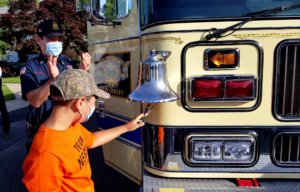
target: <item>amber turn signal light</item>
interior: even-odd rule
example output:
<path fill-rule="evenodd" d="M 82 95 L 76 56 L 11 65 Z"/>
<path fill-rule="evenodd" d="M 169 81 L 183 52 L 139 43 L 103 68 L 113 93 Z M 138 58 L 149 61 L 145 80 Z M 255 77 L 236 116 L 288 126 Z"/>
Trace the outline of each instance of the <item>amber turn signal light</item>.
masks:
<path fill-rule="evenodd" d="M 204 54 L 205 62 L 204 60 L 206 70 L 215 69 L 234 69 L 238 68 L 239 64 L 239 50 L 237 49 L 220 49 L 216 50 L 206 49 Z"/>

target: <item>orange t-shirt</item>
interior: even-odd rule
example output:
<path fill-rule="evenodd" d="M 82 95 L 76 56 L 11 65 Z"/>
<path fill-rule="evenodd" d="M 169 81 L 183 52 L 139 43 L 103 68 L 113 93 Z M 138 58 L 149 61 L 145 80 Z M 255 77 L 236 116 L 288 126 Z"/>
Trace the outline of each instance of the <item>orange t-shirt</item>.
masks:
<path fill-rule="evenodd" d="M 94 184 L 91 178 L 91 170 L 88 155 L 88 149 L 94 142 L 94 135 L 83 127 L 80 123 L 72 126 L 66 130 L 61 131 L 47 128 L 42 125 L 39 129 L 38 133 L 35 136 L 29 153 L 24 162 L 23 167 L 24 176 L 23 181 L 28 191 L 33 192 L 57 192 L 55 191 L 64 192 L 94 192 Z"/>

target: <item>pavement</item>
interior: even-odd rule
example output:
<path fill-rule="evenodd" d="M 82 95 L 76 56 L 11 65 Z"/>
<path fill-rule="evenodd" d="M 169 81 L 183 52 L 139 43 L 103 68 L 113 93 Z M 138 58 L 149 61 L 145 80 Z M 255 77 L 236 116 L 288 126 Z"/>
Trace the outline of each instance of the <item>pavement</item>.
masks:
<path fill-rule="evenodd" d="M 26 153 L 26 147 L 25 149 L 26 139 L 25 118 L 27 111 L 27 102 L 21 99 L 21 91 L 20 84 L 6 84 L 9 89 L 16 95 L 16 99 L 5 102 L 9 113 L 11 125 L 10 139 L 4 139 L 2 135 L 2 129 L 0 132 L 0 177 L 0 191 L 7 192 L 21 192 L 26 191 L 21 181 L 23 175 L 21 167 L 25 157 Z M 2 121 L 0 121 L 0 124 L 2 128 Z"/>
<path fill-rule="evenodd" d="M 2 130 L 0 130 L 0 192 L 27 192 L 22 182 L 23 173 L 22 170 L 22 165 L 26 155 L 26 150 L 25 146 L 27 137 L 26 138 L 25 120 L 28 103 L 21 99 L 21 89 L 20 84 L 6 84 L 9 89 L 16 95 L 16 99 L 6 102 L 6 105 L 9 112 L 11 126 L 10 139 L 4 139 L 3 137 Z M 105 164 L 103 156 L 102 148 L 99 147 L 95 149 L 89 150 L 89 154 L 92 172 L 92 178 L 94 182 L 96 192 L 136 192 L 139 190 L 139 186 Z M 89 130 L 94 131 L 98 130 L 97 127 L 95 114 L 93 115 L 88 123 L 84 124 Z M 2 122 L 0 119 L 0 127 L 2 127 Z"/>
<path fill-rule="evenodd" d="M 14 94 L 16 98 L 16 99 L 8 101 L 6 103 L 7 108 L 9 112 L 23 108 L 28 106 L 28 102 L 22 100 L 21 95 L 21 88 L 20 84 L 13 83 L 7 84 L 6 82 L 6 85 Z"/>

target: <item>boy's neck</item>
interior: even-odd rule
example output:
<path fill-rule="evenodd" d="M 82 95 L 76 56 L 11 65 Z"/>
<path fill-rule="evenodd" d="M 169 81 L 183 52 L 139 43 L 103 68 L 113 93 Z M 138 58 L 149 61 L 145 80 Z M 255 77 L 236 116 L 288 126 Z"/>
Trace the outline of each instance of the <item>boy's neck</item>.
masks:
<path fill-rule="evenodd" d="M 51 114 L 46 120 L 44 123 L 44 126 L 51 129 L 58 130 L 65 130 L 69 128 L 72 125 L 74 121 L 71 114 L 68 113 L 70 112 L 62 109 L 64 108 L 53 108 L 53 110 Z"/>

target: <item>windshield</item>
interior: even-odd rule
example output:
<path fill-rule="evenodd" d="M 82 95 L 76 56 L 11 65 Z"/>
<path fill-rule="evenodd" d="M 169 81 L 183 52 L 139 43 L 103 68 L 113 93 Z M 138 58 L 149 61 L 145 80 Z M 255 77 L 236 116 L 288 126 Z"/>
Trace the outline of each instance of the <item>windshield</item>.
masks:
<path fill-rule="evenodd" d="M 141 22 L 142 26 L 148 25 L 152 23 L 166 21 L 182 20 L 193 19 L 216 19 L 237 18 L 247 14 L 277 7 L 290 5 L 299 3 L 299 0 L 162 0 L 142 0 L 141 3 Z M 281 12 L 280 12 L 264 16 L 267 17 L 300 16 L 300 8 L 290 10 Z"/>

